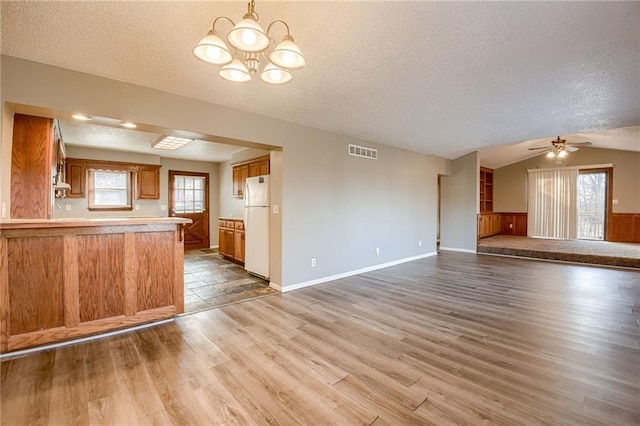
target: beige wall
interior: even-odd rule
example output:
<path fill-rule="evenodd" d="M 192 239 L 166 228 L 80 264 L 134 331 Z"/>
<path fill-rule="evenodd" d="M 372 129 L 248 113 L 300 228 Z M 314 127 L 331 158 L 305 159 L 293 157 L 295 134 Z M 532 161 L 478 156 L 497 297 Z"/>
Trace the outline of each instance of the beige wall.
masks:
<path fill-rule="evenodd" d="M 282 148 L 282 237 L 281 286 L 291 288 L 359 270 L 432 253 L 436 251 L 437 171 L 431 167 L 427 156 L 229 108 L 109 79 L 5 56 L 2 61 L 2 101 L 66 112 L 79 111 L 95 116 L 128 119 L 138 123 L 263 144 Z M 348 143 L 378 148 L 378 161 L 347 156 Z M 313 257 L 317 258 L 317 267 L 312 268 L 309 261 Z M 12 142 L 3 137 L 3 149 Z M 471 204 L 477 203 L 477 194 L 472 194 Z M 469 237 L 475 241 L 475 228 Z M 3 168 L 7 166 L 7 159 L 3 157 Z M 3 200 L 8 200 L 8 194 L 2 194 Z M 375 247 L 380 247 L 380 254 L 376 254 Z"/>
<path fill-rule="evenodd" d="M 441 248 L 464 251 L 476 251 L 477 239 L 477 215 L 479 208 L 479 159 L 476 151 L 451 162 L 451 167 L 445 167 L 445 172 L 450 174 L 441 177 L 441 204 L 442 208 L 440 222 L 440 234 Z"/>
<path fill-rule="evenodd" d="M 623 151 L 593 148 L 583 148 L 570 154 L 560 167 L 571 166 L 583 166 L 613 163 L 613 191 L 612 198 L 618 200 L 618 204 L 614 204 L 612 211 L 616 213 L 640 213 L 640 152 Z M 494 174 L 494 212 L 527 212 L 527 169 L 556 167 L 554 159 L 547 159 L 543 154 L 496 170 Z"/>

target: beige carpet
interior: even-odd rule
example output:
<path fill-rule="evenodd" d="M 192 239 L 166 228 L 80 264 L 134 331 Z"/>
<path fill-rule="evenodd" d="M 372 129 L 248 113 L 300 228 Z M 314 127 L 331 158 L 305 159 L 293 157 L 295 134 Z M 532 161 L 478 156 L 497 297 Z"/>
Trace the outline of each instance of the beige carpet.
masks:
<path fill-rule="evenodd" d="M 560 240 L 501 235 L 481 239 L 478 246 L 478 252 L 547 259 L 605 265 L 640 268 L 640 244 L 606 242 L 602 241 L 578 240 Z"/>

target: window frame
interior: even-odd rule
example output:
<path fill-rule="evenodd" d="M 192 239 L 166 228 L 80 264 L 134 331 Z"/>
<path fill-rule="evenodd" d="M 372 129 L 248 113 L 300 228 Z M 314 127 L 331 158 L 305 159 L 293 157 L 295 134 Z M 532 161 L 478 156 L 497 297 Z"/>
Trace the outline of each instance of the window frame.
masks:
<path fill-rule="evenodd" d="M 109 165 L 91 164 L 87 164 L 87 191 L 88 211 L 133 211 L 133 187 L 135 175 L 135 168 L 110 164 Z M 95 172 L 127 173 L 127 201 L 128 205 L 118 206 L 120 205 L 96 206 L 95 203 L 95 194 L 96 190 L 94 184 L 94 176 Z"/>

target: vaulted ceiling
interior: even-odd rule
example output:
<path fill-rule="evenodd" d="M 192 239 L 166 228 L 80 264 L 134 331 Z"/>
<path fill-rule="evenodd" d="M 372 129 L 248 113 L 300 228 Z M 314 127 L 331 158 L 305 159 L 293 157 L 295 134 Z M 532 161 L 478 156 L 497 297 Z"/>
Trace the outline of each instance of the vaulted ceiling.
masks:
<path fill-rule="evenodd" d="M 77 70 L 174 93 L 422 153 L 454 158 L 475 150 L 490 150 L 497 145 L 525 144 L 513 153 L 527 157 L 526 146 L 560 135 L 590 140 L 598 147 L 640 150 L 640 2 L 257 2 L 256 9 L 264 26 L 277 18 L 287 22 L 308 63 L 287 86 L 273 87 L 256 80 L 245 84 L 232 84 L 217 77 L 218 68 L 197 60 L 190 51 L 205 36 L 216 16 L 224 15 L 238 21 L 246 9 L 245 1 L 207 2 L 89 2 L 2 2 L 1 50 L 3 54 Z M 515 156 L 499 160 L 504 163 L 514 162 Z M 285 34 L 275 27 L 275 39 Z"/>

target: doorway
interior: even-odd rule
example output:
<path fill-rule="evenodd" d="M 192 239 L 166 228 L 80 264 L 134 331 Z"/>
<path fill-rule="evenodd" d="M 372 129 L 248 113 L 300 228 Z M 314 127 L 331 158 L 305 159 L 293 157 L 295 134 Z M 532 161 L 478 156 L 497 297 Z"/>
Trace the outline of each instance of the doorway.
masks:
<path fill-rule="evenodd" d="M 184 250 L 201 249 L 207 249 L 210 247 L 209 228 L 209 173 L 202 173 L 178 171 L 169 170 L 169 212 L 170 216 L 191 219 L 193 223 L 185 225 L 184 231 Z"/>
<path fill-rule="evenodd" d="M 607 170 L 598 169 L 596 170 L 581 170 L 578 175 L 577 190 L 578 199 L 577 208 L 577 239 L 598 240 L 603 241 L 606 237 L 606 227 L 607 225 L 609 174 Z"/>

